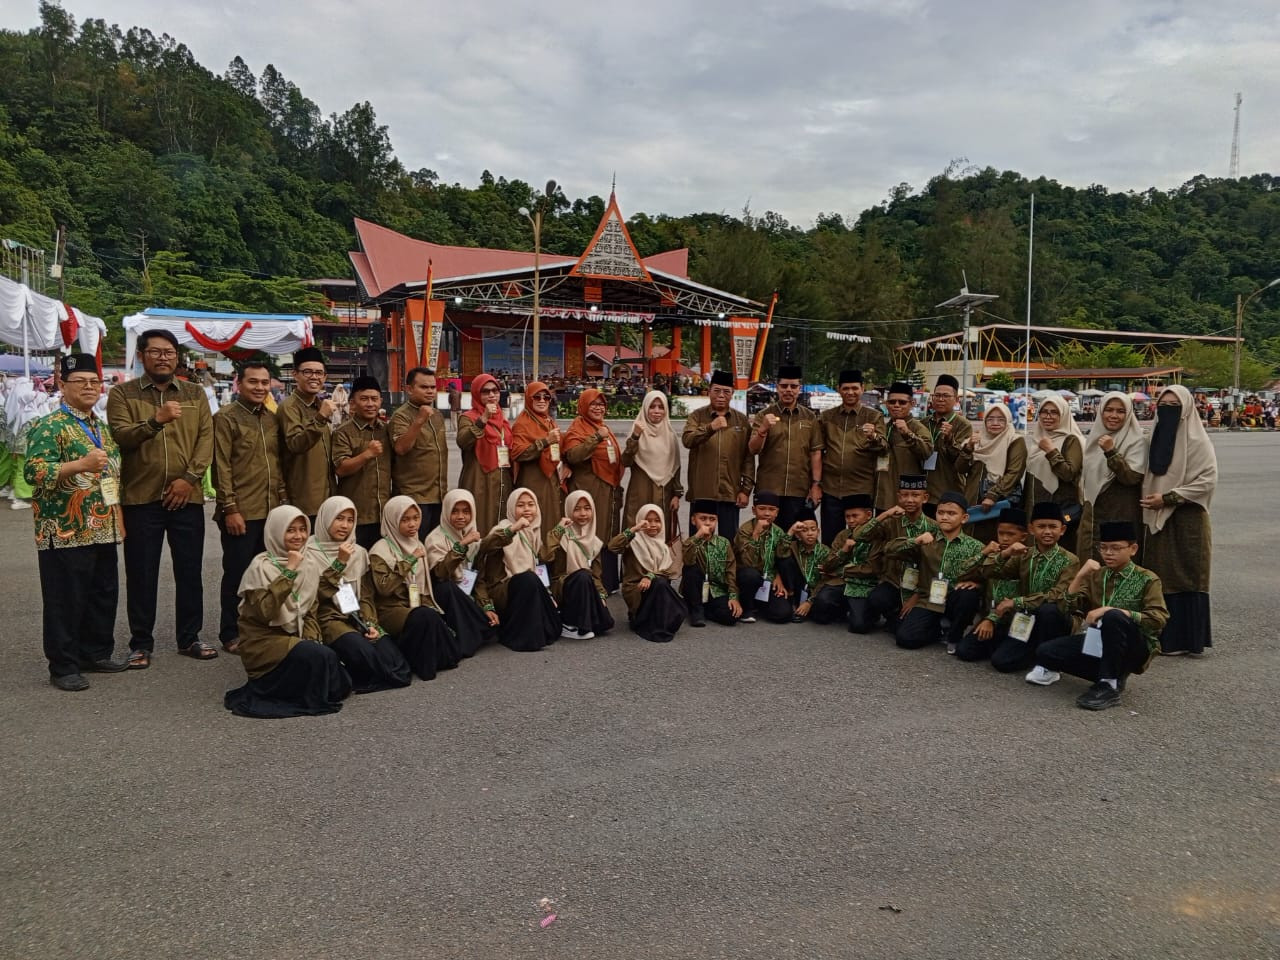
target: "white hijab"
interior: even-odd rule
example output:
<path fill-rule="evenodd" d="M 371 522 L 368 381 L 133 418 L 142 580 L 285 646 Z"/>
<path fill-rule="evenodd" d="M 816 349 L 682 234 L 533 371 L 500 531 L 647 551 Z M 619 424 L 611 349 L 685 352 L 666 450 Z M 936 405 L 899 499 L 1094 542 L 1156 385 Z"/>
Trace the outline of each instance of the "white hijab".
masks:
<path fill-rule="evenodd" d="M 1177 395 L 1182 407 L 1174 443 L 1172 460 L 1165 474 L 1158 476 L 1148 472 L 1143 485 L 1143 495 L 1176 493 L 1184 499 L 1196 503 L 1208 511 L 1216 485 L 1218 473 L 1216 451 L 1195 408 L 1194 400 L 1188 390 L 1179 384 L 1160 389 L 1160 394 L 1172 391 Z M 1144 509 L 1144 519 L 1151 533 L 1159 533 L 1175 508 L 1166 506 L 1155 510 Z M 1153 430 L 1153 446 L 1157 438 Z"/>
<path fill-rule="evenodd" d="M 560 545 L 566 555 L 566 575 L 585 569 L 589 571 L 592 564 L 603 548 L 603 543 L 596 535 L 596 522 L 595 505 L 589 493 L 584 490 L 575 490 L 567 495 L 564 502 L 565 517 L 570 521 Z M 573 521 L 572 512 L 577 503 L 585 499 L 592 508 L 592 517 L 589 523 L 580 525 Z"/>
<path fill-rule="evenodd" d="M 671 427 L 668 403 L 664 393 L 652 389 L 644 397 L 635 424 L 640 430 L 634 468 L 640 468 L 657 486 L 664 486 L 673 478 L 679 467 L 679 451 L 678 442 Z M 649 423 L 646 412 L 655 400 L 661 401 L 664 416 L 658 424 Z"/>
<path fill-rule="evenodd" d="M 504 568 L 508 577 L 531 571 L 541 562 L 539 555 L 542 548 L 542 538 L 541 529 L 542 519 L 536 495 L 529 488 L 521 487 L 512 491 L 506 500 L 506 517 L 497 524 L 495 529 L 507 529 L 514 523 L 516 505 L 520 496 L 526 494 L 532 498 L 535 506 L 535 515 L 530 525 L 522 530 L 516 532 L 510 544 L 502 548 Z"/>
<path fill-rule="evenodd" d="M 348 497 L 334 496 L 325 500 L 318 509 L 315 531 L 307 543 L 307 560 L 316 564 L 320 575 L 337 559 L 337 550 L 341 543 L 332 539 L 329 529 L 343 511 L 350 511 L 355 516 L 359 516 L 355 504 Z M 342 580 L 351 584 L 356 596 L 360 596 L 361 581 L 368 568 L 368 553 L 354 541 L 354 523 L 345 542 L 355 547 L 342 573 Z"/>
<path fill-rule="evenodd" d="M 674 563 L 674 556 L 665 538 L 665 516 L 661 508 L 654 504 L 645 504 L 636 512 L 635 521 L 637 525 L 642 524 L 650 513 L 656 513 L 663 527 L 656 537 L 647 535 L 642 529 L 637 531 L 636 536 L 631 540 L 630 548 L 646 574 L 654 574 L 666 572 Z"/>
<path fill-rule="evenodd" d="M 369 552 L 371 556 L 378 557 L 392 569 L 407 558 L 416 561 L 413 565 L 413 579 L 419 590 L 420 599 L 426 605 L 436 607 L 425 557 L 420 558 L 414 557 L 414 551 L 421 545 L 415 537 L 403 537 L 398 528 L 404 513 L 410 508 L 419 509 L 418 505 L 411 497 L 400 495 L 392 498 L 384 505 L 381 520 L 382 537 Z"/>
<path fill-rule="evenodd" d="M 288 561 L 288 551 L 284 542 L 284 536 L 289 526 L 300 517 L 309 524 L 305 515 L 296 506 L 282 505 L 273 509 L 266 518 L 264 534 L 265 551 L 254 558 L 244 573 L 238 589 L 239 596 L 243 599 L 248 592 L 268 588 L 281 577 Z M 291 591 L 270 621 L 270 625 L 284 628 L 301 637 L 303 618 L 316 602 L 320 573 L 314 564 L 304 562 L 298 570 Z"/>
<path fill-rule="evenodd" d="M 994 481 L 1004 475 L 1007 464 L 1009 446 L 1018 438 L 1009 409 L 1004 404 L 994 404 L 987 409 L 983 416 L 982 424 L 976 432 L 976 443 L 974 449 L 974 458 L 985 465 L 987 477 Z M 1003 412 L 1006 422 L 1004 430 L 998 434 L 991 434 L 986 428 L 986 416 L 995 411 Z"/>
<path fill-rule="evenodd" d="M 1082 479 L 1085 502 L 1093 502 L 1110 485 L 1115 475 L 1107 466 L 1105 452 L 1097 445 L 1102 436 L 1111 436 L 1114 442 L 1114 448 L 1131 469 L 1139 473 L 1146 473 L 1148 444 L 1146 436 L 1135 414 L 1131 398 L 1122 392 L 1114 391 L 1106 394 L 1100 399 L 1096 408 L 1095 418 L 1088 432 L 1084 452 L 1084 461 Z M 1125 407 L 1125 420 L 1119 429 L 1113 434 L 1108 431 L 1103 422 L 1103 411 L 1111 400 L 1119 400 Z"/>
<path fill-rule="evenodd" d="M 1046 455 L 1039 445 L 1041 439 L 1048 438 L 1055 449 L 1061 452 L 1067 437 L 1074 436 L 1083 448 L 1084 438 L 1073 418 L 1068 403 L 1060 396 L 1051 394 L 1040 399 L 1036 418 L 1028 428 L 1026 441 L 1027 451 L 1027 472 L 1035 476 L 1050 494 L 1056 492 L 1060 481 L 1053 472 Z M 1045 430 L 1039 418 L 1039 412 L 1046 404 L 1053 405 L 1059 411 L 1059 427 L 1054 431 Z"/>
<path fill-rule="evenodd" d="M 477 513 L 475 499 L 470 491 L 463 489 L 454 489 L 445 494 L 442 503 L 440 524 L 426 536 L 424 543 L 428 568 L 435 568 L 454 548 L 459 541 L 477 529 L 475 518 Z M 450 523 L 449 518 L 454 508 L 461 502 L 469 504 L 471 511 L 471 519 L 461 534 L 457 533 Z M 465 560 L 467 566 L 473 566 L 480 543 L 476 542 L 468 545 Z"/>

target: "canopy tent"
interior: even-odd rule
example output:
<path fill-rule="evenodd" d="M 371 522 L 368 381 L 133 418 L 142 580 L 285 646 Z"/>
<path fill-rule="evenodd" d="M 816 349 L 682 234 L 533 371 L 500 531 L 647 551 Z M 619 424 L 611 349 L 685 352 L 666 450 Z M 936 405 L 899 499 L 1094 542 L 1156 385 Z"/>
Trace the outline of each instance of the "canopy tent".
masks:
<path fill-rule="evenodd" d="M 144 311 L 124 318 L 123 325 L 126 332 L 126 356 L 131 363 L 136 354 L 137 336 L 143 331 L 157 329 L 173 333 L 180 345 L 209 352 L 228 353 L 240 352 L 251 353 L 260 351 L 271 354 L 288 354 L 313 344 L 312 317 L 305 315 L 226 313 L 156 308 L 149 308 Z"/>
<path fill-rule="evenodd" d="M 41 362 L 32 362 L 29 358 L 14 354 L 0 354 L 0 374 L 9 375 L 17 375 L 24 374 L 28 376 L 46 377 L 51 375 L 52 369 Z"/>
<path fill-rule="evenodd" d="M 98 353 L 102 336 L 106 334 L 106 325 L 100 318 L 89 316 L 62 302 L 35 292 L 25 285 L 0 276 L 0 340 L 22 348 L 26 358 L 33 351 L 42 352 L 59 351 L 76 344 L 82 352 L 94 355 Z"/>

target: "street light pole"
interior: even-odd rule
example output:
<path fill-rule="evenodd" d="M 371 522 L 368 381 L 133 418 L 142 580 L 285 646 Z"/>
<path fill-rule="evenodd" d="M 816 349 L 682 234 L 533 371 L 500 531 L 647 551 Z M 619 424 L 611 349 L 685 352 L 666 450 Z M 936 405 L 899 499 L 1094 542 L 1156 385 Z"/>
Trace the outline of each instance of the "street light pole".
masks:
<path fill-rule="evenodd" d="M 541 233 L 545 212 L 555 193 L 558 184 L 553 180 L 548 180 L 542 196 L 535 199 L 532 214 L 528 208 L 521 207 L 518 211 L 528 219 L 532 226 L 534 243 L 534 262 L 532 316 L 533 336 L 532 365 L 533 376 L 535 380 L 540 376 L 540 259 Z"/>
<path fill-rule="evenodd" d="M 1247 305 L 1267 290 L 1280 284 L 1280 278 L 1276 278 L 1269 283 L 1258 288 L 1246 298 L 1237 294 L 1237 307 L 1233 372 L 1233 408 L 1238 402 L 1240 394 L 1240 373 L 1242 349 L 1243 320 L 1244 310 Z"/>

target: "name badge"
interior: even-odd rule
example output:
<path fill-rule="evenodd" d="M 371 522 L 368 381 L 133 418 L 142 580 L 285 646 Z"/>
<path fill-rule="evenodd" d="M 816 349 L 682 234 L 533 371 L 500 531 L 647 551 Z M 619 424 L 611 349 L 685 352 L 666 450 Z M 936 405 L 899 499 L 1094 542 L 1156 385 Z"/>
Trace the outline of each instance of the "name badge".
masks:
<path fill-rule="evenodd" d="M 765 579 L 757 590 L 754 596 L 757 601 L 764 602 L 768 602 L 770 598 L 772 585 L 771 580 Z"/>
<path fill-rule="evenodd" d="M 876 458 L 876 472 L 887 472 L 889 468 L 889 455 L 882 455 Z"/>
<path fill-rule="evenodd" d="M 500 445 L 497 449 L 497 460 L 499 468 L 509 468 L 511 463 L 509 449 L 506 445 Z"/>
<path fill-rule="evenodd" d="M 936 469 L 938 457 L 938 453 L 936 450 L 920 464 L 923 471 L 930 471 Z"/>
<path fill-rule="evenodd" d="M 931 580 L 929 594 L 929 603 L 941 605 L 945 604 L 949 588 L 949 581 L 940 575 Z"/>
<path fill-rule="evenodd" d="M 540 581 L 544 587 L 549 588 L 550 586 L 550 581 L 548 571 L 545 564 L 539 564 L 534 567 L 534 571 Z"/>
<path fill-rule="evenodd" d="M 606 439 L 607 454 L 609 463 L 613 464 L 617 462 L 617 452 L 614 443 Z"/>
<path fill-rule="evenodd" d="M 560 458 L 560 447 L 558 442 L 552 442 L 549 447 L 549 455 L 552 462 L 559 462 Z"/>
<path fill-rule="evenodd" d="M 1034 614 L 1019 612 L 1013 618 L 1008 634 L 1010 638 L 1022 642 L 1028 642 L 1032 633 L 1036 618 Z"/>
<path fill-rule="evenodd" d="M 110 476 L 103 475 L 100 479 L 100 484 L 103 501 L 106 506 L 110 507 L 119 505 L 120 501 L 119 490 L 119 482 L 117 478 Z"/>
<path fill-rule="evenodd" d="M 708 581 L 704 580 L 701 592 L 701 602 L 704 604 L 708 603 L 710 599 L 710 585 Z"/>
<path fill-rule="evenodd" d="M 352 586 L 349 582 L 344 581 L 335 595 L 335 601 L 341 613 L 345 615 L 359 612 L 360 606 L 359 601 Z"/>
<path fill-rule="evenodd" d="M 460 577 L 458 585 L 465 595 L 471 596 L 478 577 L 478 572 L 472 568 L 463 568 Z"/>
<path fill-rule="evenodd" d="M 798 603 L 801 605 L 809 601 L 809 593 L 807 589 L 801 590 Z"/>
<path fill-rule="evenodd" d="M 1100 629 L 1096 626 L 1091 626 L 1086 628 L 1082 651 L 1083 655 L 1096 658 L 1101 658 L 1103 651 L 1102 638 Z"/>
<path fill-rule="evenodd" d="M 901 587 L 905 590 L 915 590 L 918 585 L 919 573 L 918 569 L 913 566 L 908 566 L 903 569 L 901 579 Z"/>
<path fill-rule="evenodd" d="M 417 608 L 421 602 L 421 592 L 419 586 L 414 582 L 408 582 L 409 608 Z"/>

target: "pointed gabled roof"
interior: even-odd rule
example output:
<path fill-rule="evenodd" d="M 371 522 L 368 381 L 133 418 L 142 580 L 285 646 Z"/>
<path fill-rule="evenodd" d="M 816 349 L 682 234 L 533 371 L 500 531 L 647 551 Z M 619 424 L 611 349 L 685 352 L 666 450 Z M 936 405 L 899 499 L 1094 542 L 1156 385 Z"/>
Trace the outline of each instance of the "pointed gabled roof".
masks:
<path fill-rule="evenodd" d="M 607 207 L 593 237 L 582 256 L 570 272 L 570 276 L 582 276 L 639 280 L 652 283 L 652 278 L 631 238 L 617 203 L 615 193 L 611 192 Z"/>

